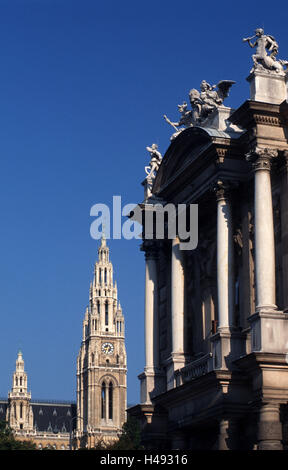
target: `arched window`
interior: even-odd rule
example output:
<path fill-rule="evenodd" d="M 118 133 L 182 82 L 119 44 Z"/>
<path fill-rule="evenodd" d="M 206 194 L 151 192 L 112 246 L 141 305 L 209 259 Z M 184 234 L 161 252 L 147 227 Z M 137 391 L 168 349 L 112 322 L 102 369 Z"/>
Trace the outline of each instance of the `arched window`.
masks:
<path fill-rule="evenodd" d="M 100 313 L 100 301 L 98 301 L 97 304 L 97 311 L 99 315 Z"/>
<path fill-rule="evenodd" d="M 108 302 L 105 302 L 105 325 L 108 325 L 109 324 L 108 309 Z"/>
<path fill-rule="evenodd" d="M 20 378 L 20 386 L 22 386 L 22 375 Z"/>
<path fill-rule="evenodd" d="M 109 419 L 113 420 L 113 384 L 111 381 L 109 384 L 109 393 L 108 391 L 109 397 Z"/>
<path fill-rule="evenodd" d="M 105 268 L 104 271 L 104 283 L 107 284 L 107 268 Z"/>
<path fill-rule="evenodd" d="M 93 366 L 94 364 L 94 357 L 95 359 L 94 354 L 93 352 L 91 355 L 91 362 Z"/>
<path fill-rule="evenodd" d="M 106 419 L 106 386 L 105 382 L 102 383 L 101 392 L 101 417 L 102 419 Z"/>
<path fill-rule="evenodd" d="M 23 417 L 23 404 L 21 401 L 20 406 L 20 419 L 24 418 Z"/>

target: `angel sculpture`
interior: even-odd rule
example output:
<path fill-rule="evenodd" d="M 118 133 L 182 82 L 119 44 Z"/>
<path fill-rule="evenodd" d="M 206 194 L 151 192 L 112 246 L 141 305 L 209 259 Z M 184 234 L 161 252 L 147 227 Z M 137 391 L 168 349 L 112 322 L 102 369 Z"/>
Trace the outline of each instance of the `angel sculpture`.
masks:
<path fill-rule="evenodd" d="M 231 87 L 235 82 L 230 80 L 225 80 L 219 81 L 217 85 L 211 86 L 206 80 L 202 80 L 200 87 L 200 92 L 195 89 L 190 90 L 189 97 L 192 109 L 193 114 L 193 118 L 195 122 L 200 123 L 208 117 L 211 112 L 222 104 L 225 98 L 229 96 L 229 91 Z"/>
<path fill-rule="evenodd" d="M 158 150 L 158 145 L 154 143 L 150 146 L 152 147 L 147 146 L 146 148 L 149 153 L 150 153 L 151 159 L 149 164 L 150 165 L 145 167 L 145 171 L 147 175 L 146 179 L 147 178 L 155 178 L 155 174 L 156 174 L 158 170 L 162 160 L 162 156 L 160 152 Z"/>
<path fill-rule="evenodd" d="M 202 80 L 200 87 L 200 92 L 196 89 L 191 89 L 189 93 L 189 98 L 192 108 L 190 111 L 186 102 L 181 105 L 178 105 L 178 109 L 181 114 L 179 122 L 172 122 L 164 115 L 165 120 L 177 131 L 171 136 L 171 140 L 178 136 L 184 129 L 202 124 L 202 123 L 209 115 L 213 110 L 222 105 L 225 98 L 228 97 L 230 88 L 236 82 L 229 80 L 225 80 L 219 81 L 217 85 L 211 86 L 206 80 Z"/>

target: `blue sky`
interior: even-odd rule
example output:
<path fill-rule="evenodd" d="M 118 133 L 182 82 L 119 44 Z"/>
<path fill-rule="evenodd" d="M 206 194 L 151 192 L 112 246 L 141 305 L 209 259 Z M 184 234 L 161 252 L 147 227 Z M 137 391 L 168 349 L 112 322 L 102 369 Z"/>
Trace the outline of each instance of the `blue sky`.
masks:
<path fill-rule="evenodd" d="M 0 396 L 5 397 L 10 388 L 18 349 L 22 349 L 33 398 L 75 400 L 76 380 L 76 360 L 82 337 L 82 322 L 97 253 L 98 243 L 90 237 L 90 207 L 97 203 L 112 204 L 112 195 L 121 195 L 123 204 L 141 202 L 143 195 L 144 166 L 150 162 L 145 147 L 155 141 L 164 155 L 172 130 L 163 119 L 163 113 L 173 120 L 178 120 L 177 105 L 188 99 L 190 88 L 199 88 L 202 78 L 213 84 L 222 79 L 236 80 L 226 104 L 236 108 L 249 97 L 249 87 L 246 79 L 252 66 L 251 50 L 241 39 L 254 34 L 255 27 L 264 27 L 266 32 L 275 36 L 279 43 L 279 57 L 288 59 L 287 6 L 285 2 L 259 3 L 243 1 L 234 8 L 231 1 L 196 3 L 189 1 L 102 2 L 86 0 L 0 0 L 0 155 L 1 161 L 0 184 L 0 315 Z M 139 251 L 140 241 L 109 240 L 121 304 L 126 320 L 126 342 L 128 357 L 128 403 L 136 403 L 139 399 L 138 375 L 144 368 L 144 255 Z"/>

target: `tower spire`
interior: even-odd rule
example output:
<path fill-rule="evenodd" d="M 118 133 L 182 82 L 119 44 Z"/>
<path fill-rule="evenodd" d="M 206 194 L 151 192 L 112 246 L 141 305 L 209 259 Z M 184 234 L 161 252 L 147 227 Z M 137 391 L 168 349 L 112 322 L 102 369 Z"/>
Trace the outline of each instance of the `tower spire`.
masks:
<path fill-rule="evenodd" d="M 77 414 L 85 418 L 77 423 L 77 428 L 80 435 L 93 445 L 104 434 L 109 440 L 114 438 L 122 427 L 125 420 L 126 400 L 126 359 L 124 318 L 122 311 L 118 309 L 118 302 L 117 289 L 113 279 L 113 266 L 109 258 L 109 248 L 106 243 L 105 231 L 104 227 L 98 249 L 98 259 L 95 263 L 94 270 L 93 289 L 90 288 L 89 311 L 86 312 L 83 324 L 83 339 L 77 362 Z M 95 407 L 96 402 L 102 405 Z"/>
<path fill-rule="evenodd" d="M 27 380 L 27 373 L 25 372 L 23 356 L 21 350 L 18 350 L 16 364 L 16 368 L 13 377 L 12 388 L 8 395 L 8 401 L 9 403 L 7 413 L 8 422 L 12 429 L 19 430 L 33 430 L 33 415 L 32 406 L 30 405 L 31 395 L 28 391 Z"/>

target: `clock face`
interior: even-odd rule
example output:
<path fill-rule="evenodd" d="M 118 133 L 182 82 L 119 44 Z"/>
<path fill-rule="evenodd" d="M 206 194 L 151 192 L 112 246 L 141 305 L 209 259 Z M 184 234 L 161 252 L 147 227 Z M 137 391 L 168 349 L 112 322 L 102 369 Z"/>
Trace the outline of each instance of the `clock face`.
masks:
<path fill-rule="evenodd" d="M 114 350 L 114 347 L 112 343 L 108 342 L 102 344 L 102 348 L 101 348 L 103 353 L 108 354 L 112 354 Z"/>

